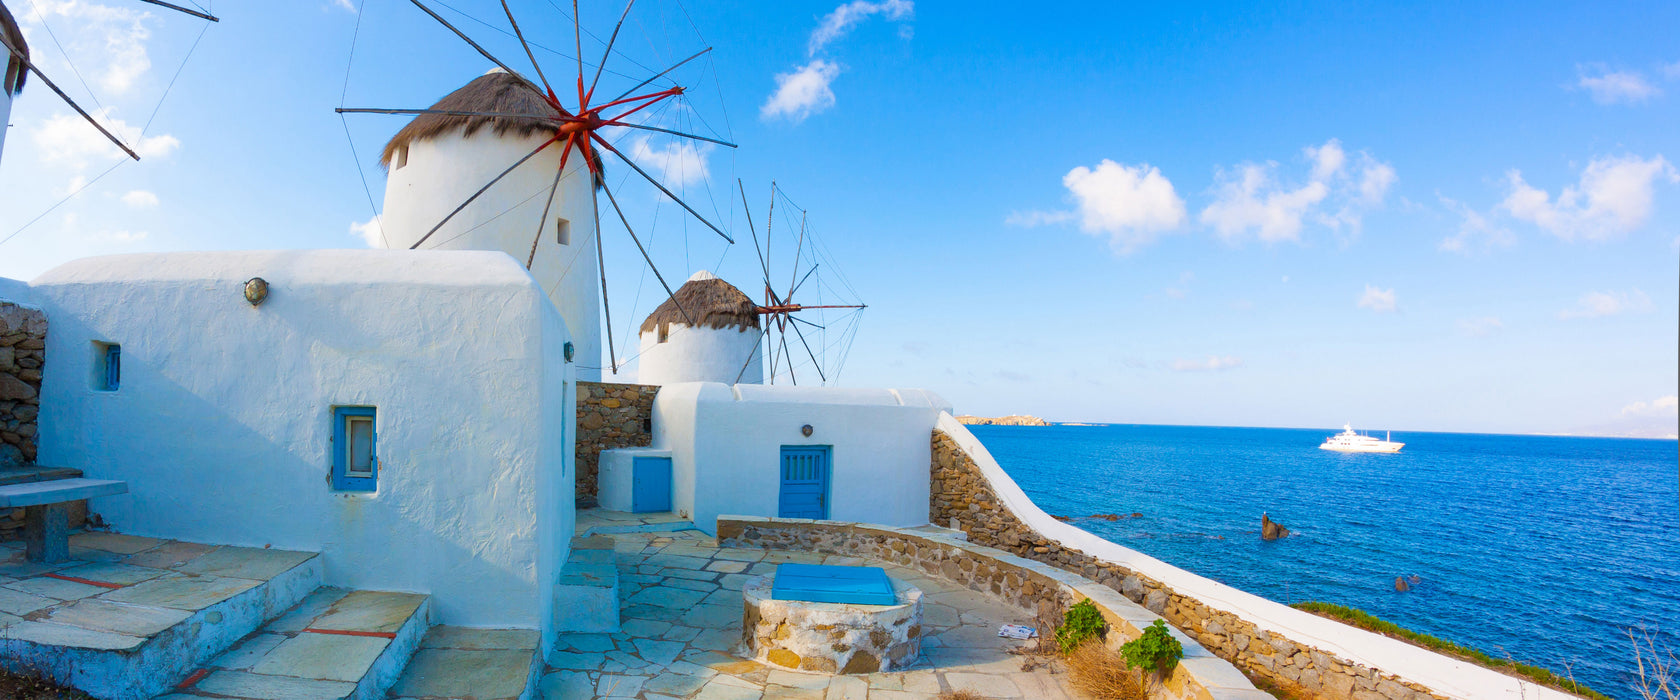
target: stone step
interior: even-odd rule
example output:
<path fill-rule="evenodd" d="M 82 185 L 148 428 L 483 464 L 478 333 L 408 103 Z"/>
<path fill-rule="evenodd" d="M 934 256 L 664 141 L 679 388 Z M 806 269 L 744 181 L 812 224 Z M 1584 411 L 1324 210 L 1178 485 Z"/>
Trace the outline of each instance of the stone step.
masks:
<path fill-rule="evenodd" d="M 613 538 L 599 535 L 572 538 L 569 557 L 554 588 L 554 620 L 557 630 L 563 632 L 615 632 L 619 630 L 619 574 L 614 559 Z"/>
<path fill-rule="evenodd" d="M 69 560 L 46 564 L 26 561 L 22 543 L 0 543 L 0 638 L 0 665 L 13 670 L 32 668 L 103 700 L 140 700 L 168 690 L 203 664 L 293 605 L 321 583 L 322 563 L 315 553 L 201 544 L 89 531 L 69 538 Z"/>
<path fill-rule="evenodd" d="M 192 697 L 240 698 L 254 700 L 294 699 L 299 700 L 379 700 L 398 679 L 429 627 L 430 598 L 423 594 L 348 590 L 324 587 L 313 592 L 301 602 L 189 676 L 168 698 L 179 700 Z"/>
<path fill-rule="evenodd" d="M 540 633 L 535 630 L 507 629 L 479 629 L 444 626 L 436 626 L 429 631 L 390 694 L 392 700 L 423 700 L 437 698 L 473 698 L 477 700 L 529 700 L 533 698 L 542 667 L 542 658 L 538 651 Z"/>

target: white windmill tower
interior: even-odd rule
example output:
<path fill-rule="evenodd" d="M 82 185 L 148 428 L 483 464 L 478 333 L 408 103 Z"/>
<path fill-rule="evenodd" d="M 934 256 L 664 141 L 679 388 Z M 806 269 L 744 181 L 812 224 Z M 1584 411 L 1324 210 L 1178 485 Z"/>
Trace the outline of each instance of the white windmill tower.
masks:
<path fill-rule="evenodd" d="M 521 77 L 497 67 L 446 96 L 398 132 L 385 147 L 381 162 L 389 171 L 381 221 L 384 247 L 503 251 L 526 265 L 564 318 L 580 359 L 579 380 L 600 380 L 600 283 L 595 225 L 594 179 L 584 158 L 570 158 L 561 171 L 562 148 L 539 148 L 553 137 L 556 125 L 550 118 L 482 116 L 488 114 L 570 116 L 552 106 L 538 87 Z M 525 163 L 497 180 L 496 175 L 515 161 Z M 487 182 L 493 183 L 477 197 L 472 196 Z"/>
<path fill-rule="evenodd" d="M 648 386 L 701 381 L 731 384 L 763 384 L 764 375 L 760 347 L 760 307 L 742 291 L 707 271 L 696 273 L 667 300 L 650 314 L 640 327 L 640 349 L 637 381 Z"/>

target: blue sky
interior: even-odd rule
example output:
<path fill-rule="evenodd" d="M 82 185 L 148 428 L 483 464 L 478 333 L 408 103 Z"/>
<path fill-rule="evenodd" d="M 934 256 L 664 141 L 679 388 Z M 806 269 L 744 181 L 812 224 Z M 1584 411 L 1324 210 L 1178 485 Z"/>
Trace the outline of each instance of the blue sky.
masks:
<path fill-rule="evenodd" d="M 931 388 L 972 414 L 1033 413 L 1053 420 L 1413 430 L 1673 434 L 1680 325 L 1680 51 L 1670 37 L 1680 14 L 1675 3 L 1380 5 L 1040 4 L 1029 13 L 1005 4 L 880 2 L 692 3 L 638 1 L 603 83 L 622 88 L 707 45 L 715 51 L 675 73 L 689 97 L 656 119 L 737 141 L 740 149 L 696 148 L 674 139 L 646 141 L 642 158 L 740 241 L 732 248 L 635 182 L 623 185 L 632 219 L 668 278 L 710 268 L 752 293 L 761 280 L 734 184 L 743 178 L 762 235 L 770 180 L 780 184 L 777 279 L 791 272 L 787 203 L 798 203 L 831 258 L 821 269 L 830 300 L 847 296 L 838 272 L 867 304 L 839 384 Z M 403 0 L 363 0 L 215 3 L 215 26 L 129 0 L 6 0 L 26 29 L 36 60 L 81 103 L 103 114 L 143 155 L 47 209 L 120 158 L 37 82 L 15 104 L 0 169 L 0 252 L 0 276 L 26 279 L 79 255 L 157 250 L 356 247 L 383 194 L 377 152 L 402 118 L 335 115 L 336 106 L 425 106 L 491 66 Z M 616 341 L 660 299 L 626 236 L 606 232 Z M 547 72 L 576 79 L 566 2 L 511 0 Z M 495 1 L 428 2 L 518 70 L 527 66 Z M 622 5 L 583 2 L 585 56 L 596 57 Z"/>

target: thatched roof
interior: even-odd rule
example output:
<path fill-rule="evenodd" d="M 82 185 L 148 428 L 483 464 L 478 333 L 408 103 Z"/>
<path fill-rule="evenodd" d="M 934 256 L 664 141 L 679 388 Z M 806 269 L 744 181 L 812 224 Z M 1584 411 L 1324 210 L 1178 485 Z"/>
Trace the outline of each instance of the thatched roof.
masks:
<path fill-rule="evenodd" d="M 17 22 L 4 4 L 0 2 L 0 38 L 8 48 L 14 50 L 25 58 L 29 57 L 29 50 Z M 0 85 L 10 86 L 10 92 L 14 94 L 21 91 L 27 77 L 27 70 L 23 62 L 11 51 L 7 51 L 7 59 L 4 83 Z"/>
<path fill-rule="evenodd" d="M 522 77 L 497 68 L 477 78 L 446 96 L 429 108 L 436 110 L 548 115 L 570 117 L 570 112 L 555 107 L 546 100 L 541 88 Z M 417 116 L 388 142 L 382 153 L 381 165 L 388 167 L 398 149 L 414 141 L 431 139 L 460 130 L 461 137 L 467 137 L 488 126 L 497 136 L 512 132 L 522 137 L 537 133 L 552 134 L 556 129 L 556 123 L 543 119 L 422 114 Z M 598 151 L 596 157 L 597 172 L 601 164 Z"/>
<path fill-rule="evenodd" d="M 760 328 L 758 307 L 748 296 L 732 285 L 704 271 L 695 274 L 668 299 L 651 313 L 640 327 L 640 333 L 648 333 L 657 329 L 665 333 L 671 323 L 687 325 L 688 321 L 682 311 L 687 311 L 688 317 L 693 319 L 695 327 L 708 327 L 716 329 L 738 327 L 744 330 Z"/>

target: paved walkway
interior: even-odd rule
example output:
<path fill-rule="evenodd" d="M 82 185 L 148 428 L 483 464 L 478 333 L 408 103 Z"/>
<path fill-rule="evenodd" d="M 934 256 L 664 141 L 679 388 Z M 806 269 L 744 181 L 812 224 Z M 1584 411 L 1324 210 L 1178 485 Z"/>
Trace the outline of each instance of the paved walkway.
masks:
<path fill-rule="evenodd" d="M 1001 624 L 1032 624 L 1031 615 L 983 595 L 915 571 L 880 562 L 775 550 L 717 548 L 714 539 L 696 530 L 613 533 L 620 579 L 622 632 L 610 634 L 565 634 L 551 656 L 540 688 L 548 700 L 612 698 L 723 700 L 893 700 L 933 697 L 946 690 L 971 689 L 986 698 L 1074 699 L 1061 663 L 1039 656 L 1010 653 L 1023 643 L 995 636 Z M 733 655 L 741 634 L 741 588 L 751 576 L 770 574 L 782 562 L 876 565 L 924 590 L 923 659 L 910 671 L 851 676 L 806 674 L 770 667 Z M 579 512 L 578 534 L 597 528 L 630 529 L 640 525 L 672 527 L 669 514 L 638 516 L 589 509 Z"/>

